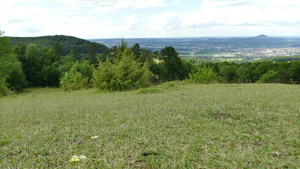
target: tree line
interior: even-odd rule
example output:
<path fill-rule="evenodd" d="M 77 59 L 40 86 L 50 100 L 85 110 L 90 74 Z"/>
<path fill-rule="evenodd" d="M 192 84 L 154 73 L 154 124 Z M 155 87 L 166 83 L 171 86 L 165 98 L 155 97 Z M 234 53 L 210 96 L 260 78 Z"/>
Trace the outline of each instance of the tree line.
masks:
<path fill-rule="evenodd" d="M 282 62 L 249 62 L 240 64 L 225 62 L 220 63 L 204 62 L 200 64 L 193 64 L 180 58 L 177 51 L 171 46 L 165 48 L 159 51 L 152 51 L 142 48 L 137 43 L 130 48 L 123 39 L 120 45 L 105 49 L 99 52 L 99 44 L 95 43 L 90 43 L 87 47 L 87 52 L 86 57 L 80 59 L 78 49 L 70 49 L 70 53 L 64 54 L 64 47 L 57 41 L 50 47 L 45 46 L 41 47 L 33 43 L 27 45 L 23 43 L 15 45 L 11 45 L 9 38 L 3 36 L 1 31 L 0 36 L 0 95 L 5 95 L 10 91 L 20 91 L 26 88 L 33 87 L 60 87 L 66 90 L 76 90 L 82 88 L 86 88 L 95 87 L 102 90 L 130 90 L 149 86 L 153 84 L 159 84 L 166 81 L 183 80 L 194 83 L 212 83 L 216 82 L 227 83 L 253 83 L 257 82 L 270 83 L 281 83 L 300 84 L 300 61 Z"/>
<path fill-rule="evenodd" d="M 203 62 L 198 65 L 200 71 L 202 68 L 209 69 L 217 76 L 216 81 L 222 83 L 275 83 L 296 84 L 300 84 L 300 60 L 295 60 L 293 61 L 287 61 L 273 62 L 269 61 L 255 62 L 235 63 L 231 62 L 223 62 L 219 63 L 207 62 Z"/>

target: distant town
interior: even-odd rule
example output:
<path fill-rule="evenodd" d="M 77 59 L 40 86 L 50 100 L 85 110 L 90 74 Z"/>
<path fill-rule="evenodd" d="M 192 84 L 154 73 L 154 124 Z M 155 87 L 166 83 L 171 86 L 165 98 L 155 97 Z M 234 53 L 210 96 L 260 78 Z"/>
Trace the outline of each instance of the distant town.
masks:
<path fill-rule="evenodd" d="M 283 56 L 293 56 L 300 55 L 300 37 L 269 37 L 265 35 L 260 35 L 256 37 L 242 37 L 226 38 L 222 37 L 218 38 L 149 38 L 125 39 L 129 46 L 133 46 L 137 42 L 141 48 L 146 48 L 152 51 L 160 50 L 167 46 L 172 46 L 179 52 L 179 56 L 183 58 L 196 58 L 215 61 L 221 61 L 215 58 L 224 58 L 226 62 L 229 58 L 233 58 L 229 61 L 249 61 L 264 58 Z M 95 39 L 90 41 L 96 42 L 104 44 L 109 47 L 114 46 L 120 44 L 121 39 Z"/>
<path fill-rule="evenodd" d="M 238 55 L 244 56 L 247 57 L 254 57 L 258 58 L 265 57 L 270 57 L 287 56 L 291 56 L 300 55 L 300 47 L 290 47 L 286 48 L 262 48 L 264 49 L 258 48 L 247 48 L 233 49 L 229 52 L 233 52 L 231 53 L 226 53 L 214 54 L 213 57 L 235 57 Z"/>

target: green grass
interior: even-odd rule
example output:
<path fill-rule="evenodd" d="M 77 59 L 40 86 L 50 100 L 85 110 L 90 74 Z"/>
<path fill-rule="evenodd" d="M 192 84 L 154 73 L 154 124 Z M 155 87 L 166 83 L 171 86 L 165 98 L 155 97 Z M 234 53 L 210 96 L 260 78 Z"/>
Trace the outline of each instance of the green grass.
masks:
<path fill-rule="evenodd" d="M 39 89 L 28 91 L 27 93 L 0 98 L 0 168 L 296 168 L 300 166 L 300 103 L 300 85 L 264 84 L 243 84 L 179 85 L 175 83 L 165 85 L 170 89 L 158 88 L 159 92 L 136 92 L 138 91 L 102 93 L 93 89 L 70 92 L 64 92 L 57 89 Z M 73 155 L 83 155 L 87 158 L 76 163 L 68 163 Z M 100 136 L 94 140 L 90 139 L 91 136 Z"/>

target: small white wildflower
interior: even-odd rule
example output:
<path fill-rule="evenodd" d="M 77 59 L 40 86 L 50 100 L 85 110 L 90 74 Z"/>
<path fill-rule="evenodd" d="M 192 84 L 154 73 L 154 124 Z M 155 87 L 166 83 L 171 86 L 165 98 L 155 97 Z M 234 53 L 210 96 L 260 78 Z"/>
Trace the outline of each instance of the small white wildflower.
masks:
<path fill-rule="evenodd" d="M 79 162 L 81 158 L 82 159 L 86 159 L 86 156 L 82 155 L 78 156 L 77 155 L 73 155 L 69 161 L 70 163 L 73 162 Z"/>
<path fill-rule="evenodd" d="M 81 156 L 80 154 L 79 159 L 86 159 L 86 156 L 82 155 Z"/>
<path fill-rule="evenodd" d="M 91 140 L 98 138 L 100 136 L 91 136 L 90 139 L 93 139 Z"/>
<path fill-rule="evenodd" d="M 271 152 L 273 156 L 279 156 L 281 154 L 279 152 L 273 151 Z"/>
<path fill-rule="evenodd" d="M 78 162 L 79 161 L 79 157 L 77 155 L 73 155 L 69 161 L 70 162 Z"/>

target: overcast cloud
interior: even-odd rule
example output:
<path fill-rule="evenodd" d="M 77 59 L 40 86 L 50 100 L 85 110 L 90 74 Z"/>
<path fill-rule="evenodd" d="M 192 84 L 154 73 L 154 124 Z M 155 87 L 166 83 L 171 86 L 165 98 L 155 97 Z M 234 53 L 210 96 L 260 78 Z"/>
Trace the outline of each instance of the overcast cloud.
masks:
<path fill-rule="evenodd" d="M 40 0 L 1 0 L 0 13 L 0 30 L 5 31 L 5 35 L 10 36 L 37 36 L 61 34 L 74 36 L 82 38 L 122 38 L 165 37 L 192 37 L 215 36 L 255 36 L 259 34 L 266 34 L 272 36 L 300 36 L 300 1 L 292 0 L 142 0 Z"/>

